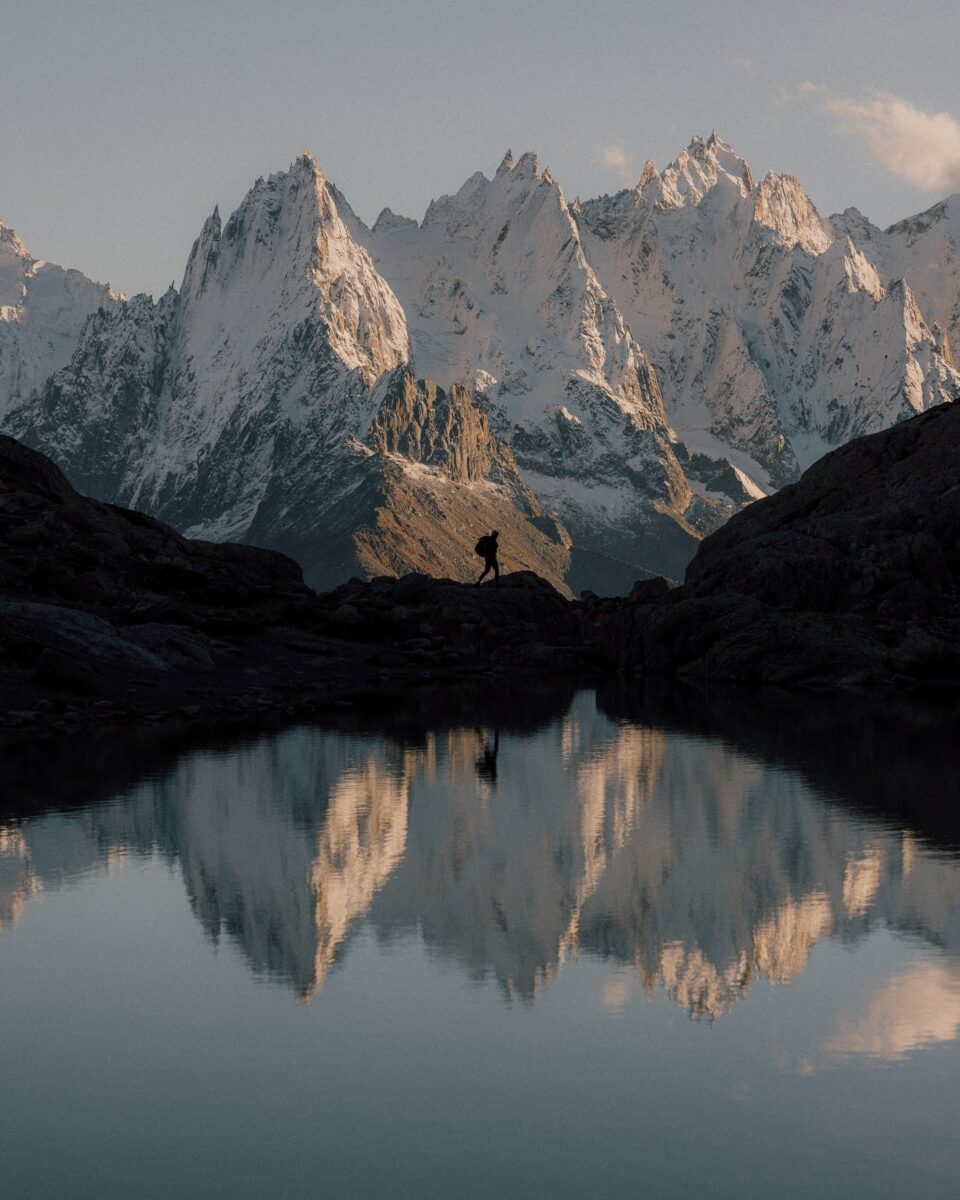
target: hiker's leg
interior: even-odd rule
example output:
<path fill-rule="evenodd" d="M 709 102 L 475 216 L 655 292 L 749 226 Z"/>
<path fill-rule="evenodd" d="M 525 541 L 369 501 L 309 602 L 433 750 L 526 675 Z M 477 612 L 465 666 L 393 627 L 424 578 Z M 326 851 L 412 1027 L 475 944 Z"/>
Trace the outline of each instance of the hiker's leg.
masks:
<path fill-rule="evenodd" d="M 480 585 L 490 569 L 490 564 L 485 562 L 485 567 L 478 580 L 475 586 L 480 586 Z"/>
<path fill-rule="evenodd" d="M 492 565 L 494 570 L 495 582 L 495 586 L 499 586 L 500 570 L 498 560 L 494 558 Z"/>

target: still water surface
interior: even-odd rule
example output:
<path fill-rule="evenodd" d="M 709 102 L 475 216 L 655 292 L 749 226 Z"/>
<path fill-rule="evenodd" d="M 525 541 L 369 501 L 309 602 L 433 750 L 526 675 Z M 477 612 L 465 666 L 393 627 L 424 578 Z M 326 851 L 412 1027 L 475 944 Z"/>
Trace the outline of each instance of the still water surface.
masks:
<path fill-rule="evenodd" d="M 947 833 L 904 821 L 899 792 L 950 800 L 949 761 L 874 734 L 866 750 L 826 735 L 807 764 L 683 722 L 605 712 L 585 692 L 543 721 L 440 719 L 413 727 L 300 728 L 145 763 L 146 774 L 92 783 L 77 802 L 73 785 L 90 761 L 62 762 L 61 787 L 22 774 L 0 817 L 0 1193 L 11 1200 L 314 1197 L 945 1197 L 960 1194 L 960 860 Z"/>

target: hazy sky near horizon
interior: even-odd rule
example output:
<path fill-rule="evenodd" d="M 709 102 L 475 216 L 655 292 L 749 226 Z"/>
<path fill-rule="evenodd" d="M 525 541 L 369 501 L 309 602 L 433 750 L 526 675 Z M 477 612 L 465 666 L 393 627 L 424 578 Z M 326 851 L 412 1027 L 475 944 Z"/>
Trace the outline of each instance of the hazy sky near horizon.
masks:
<path fill-rule="evenodd" d="M 960 95 L 954 55 L 960 40 L 960 5 L 954 0 L 806 0 L 647 0 L 551 0 L 260 0 L 0 0 L 0 219 L 16 228 L 33 254 L 79 269 L 130 294 L 178 283 L 192 242 L 216 202 L 226 215 L 258 177 L 286 168 L 299 151 L 310 149 L 364 220 L 372 221 L 383 206 L 420 219 L 431 197 L 456 190 L 475 169 L 491 175 L 505 150 L 535 150 L 571 198 L 615 190 L 634 182 L 646 157 L 664 167 L 695 134 L 717 129 L 750 163 L 758 178 L 769 169 L 796 174 L 823 215 L 854 204 L 880 225 L 928 207 L 960 186 Z"/>

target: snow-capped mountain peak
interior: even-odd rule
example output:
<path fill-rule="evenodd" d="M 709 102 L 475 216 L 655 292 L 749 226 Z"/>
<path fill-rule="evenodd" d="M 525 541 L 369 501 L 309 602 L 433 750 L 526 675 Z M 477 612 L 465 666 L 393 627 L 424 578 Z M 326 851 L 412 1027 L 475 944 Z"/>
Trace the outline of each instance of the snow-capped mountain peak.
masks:
<path fill-rule="evenodd" d="M 30 257 L 24 244 L 13 228 L 0 221 L 0 254 L 25 259 Z"/>
<path fill-rule="evenodd" d="M 392 291 L 341 218 L 334 193 L 311 155 L 303 155 L 287 171 L 259 179 L 225 223 L 216 209 L 206 221 L 188 259 L 181 290 L 155 304 L 146 296 L 85 330 L 70 371 L 56 377 L 46 399 L 23 426 L 27 435 L 48 445 L 89 491 L 101 491 L 98 478 L 128 503 L 167 515 L 179 527 L 218 538 L 238 537 L 247 531 L 269 486 L 278 440 L 312 428 L 314 438 L 340 440 L 364 419 L 368 390 L 381 375 L 409 360 L 406 318 Z M 64 429 L 64 408 L 77 415 L 82 430 Z M 109 447 L 109 462 L 92 447 L 101 440 Z"/>
<path fill-rule="evenodd" d="M 788 175 L 779 175 L 770 171 L 753 192 L 753 221 L 772 231 L 781 244 L 788 247 L 797 246 L 807 254 L 814 255 L 823 253 L 833 240 L 829 226 L 822 220 L 797 179 Z"/>
<path fill-rule="evenodd" d="M 419 224 L 416 220 L 393 212 L 389 207 L 384 207 L 374 222 L 372 229 L 373 234 L 381 233 L 387 230 L 397 228 L 418 228 Z"/>
<path fill-rule="evenodd" d="M 690 205 L 698 205 L 718 184 L 730 186 L 738 196 L 746 196 L 753 186 L 753 177 L 745 160 L 727 143 L 713 133 L 709 139 L 695 136 L 687 147 L 657 177 L 645 170 L 641 179 L 642 195 L 646 201 L 664 208 L 678 208 Z"/>
<path fill-rule="evenodd" d="M 101 306 L 113 306 L 122 299 L 109 286 L 96 283 L 75 270 L 68 270 L 31 255 L 14 229 L 0 221 L 0 420 L 33 398 L 49 376 L 68 362 L 88 315 Z"/>
<path fill-rule="evenodd" d="M 319 316 L 332 351 L 349 369 L 358 369 L 369 383 L 408 357 L 406 321 L 398 302 L 340 215 L 334 187 L 328 183 L 311 154 L 303 154 L 288 171 L 260 179 L 222 228 L 217 209 L 206 222 L 189 258 L 181 290 L 182 305 L 194 324 L 203 324 L 205 342 L 219 328 L 235 331 L 262 321 L 265 301 L 273 313 L 271 322 L 278 331 Z"/>
<path fill-rule="evenodd" d="M 659 177 L 659 172 L 654 162 L 650 159 L 646 159 L 643 166 L 640 177 L 636 186 L 635 192 L 638 196 L 642 194 L 644 187 L 654 179 Z"/>
<path fill-rule="evenodd" d="M 180 293 L 185 296 L 193 296 L 202 292 L 209 274 L 215 267 L 218 255 L 221 235 L 221 220 L 218 204 L 202 226 L 200 234 L 194 243 L 189 256 L 180 288 Z"/>
<path fill-rule="evenodd" d="M 634 192 L 583 203 L 577 217 L 586 256 L 654 363 L 663 387 L 668 418 L 689 449 L 728 459 L 761 491 L 786 482 L 831 446 L 959 393 L 960 380 L 943 350 L 960 318 L 960 256 L 937 209 L 890 236 L 875 229 L 857 212 L 824 221 L 795 177 L 770 172 L 756 185 L 746 161 L 716 135 L 695 139 L 659 176 L 646 171 L 646 182 Z M 888 281 L 901 276 L 916 279 L 917 306 L 891 294 Z M 928 312 L 941 323 L 938 334 L 919 315 Z"/>
<path fill-rule="evenodd" d="M 538 158 L 534 152 L 528 151 L 523 154 L 509 173 L 516 179 L 530 178 L 538 179 L 542 176 Z"/>

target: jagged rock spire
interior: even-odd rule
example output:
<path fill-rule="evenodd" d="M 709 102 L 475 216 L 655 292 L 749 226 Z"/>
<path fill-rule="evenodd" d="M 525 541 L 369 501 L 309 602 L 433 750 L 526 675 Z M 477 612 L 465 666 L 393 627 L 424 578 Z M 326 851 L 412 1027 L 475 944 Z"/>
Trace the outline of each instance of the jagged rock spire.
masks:
<path fill-rule="evenodd" d="M 638 184 L 638 188 L 642 188 L 653 179 L 657 178 L 659 173 L 655 164 L 652 159 L 646 159 L 641 174 Z"/>

